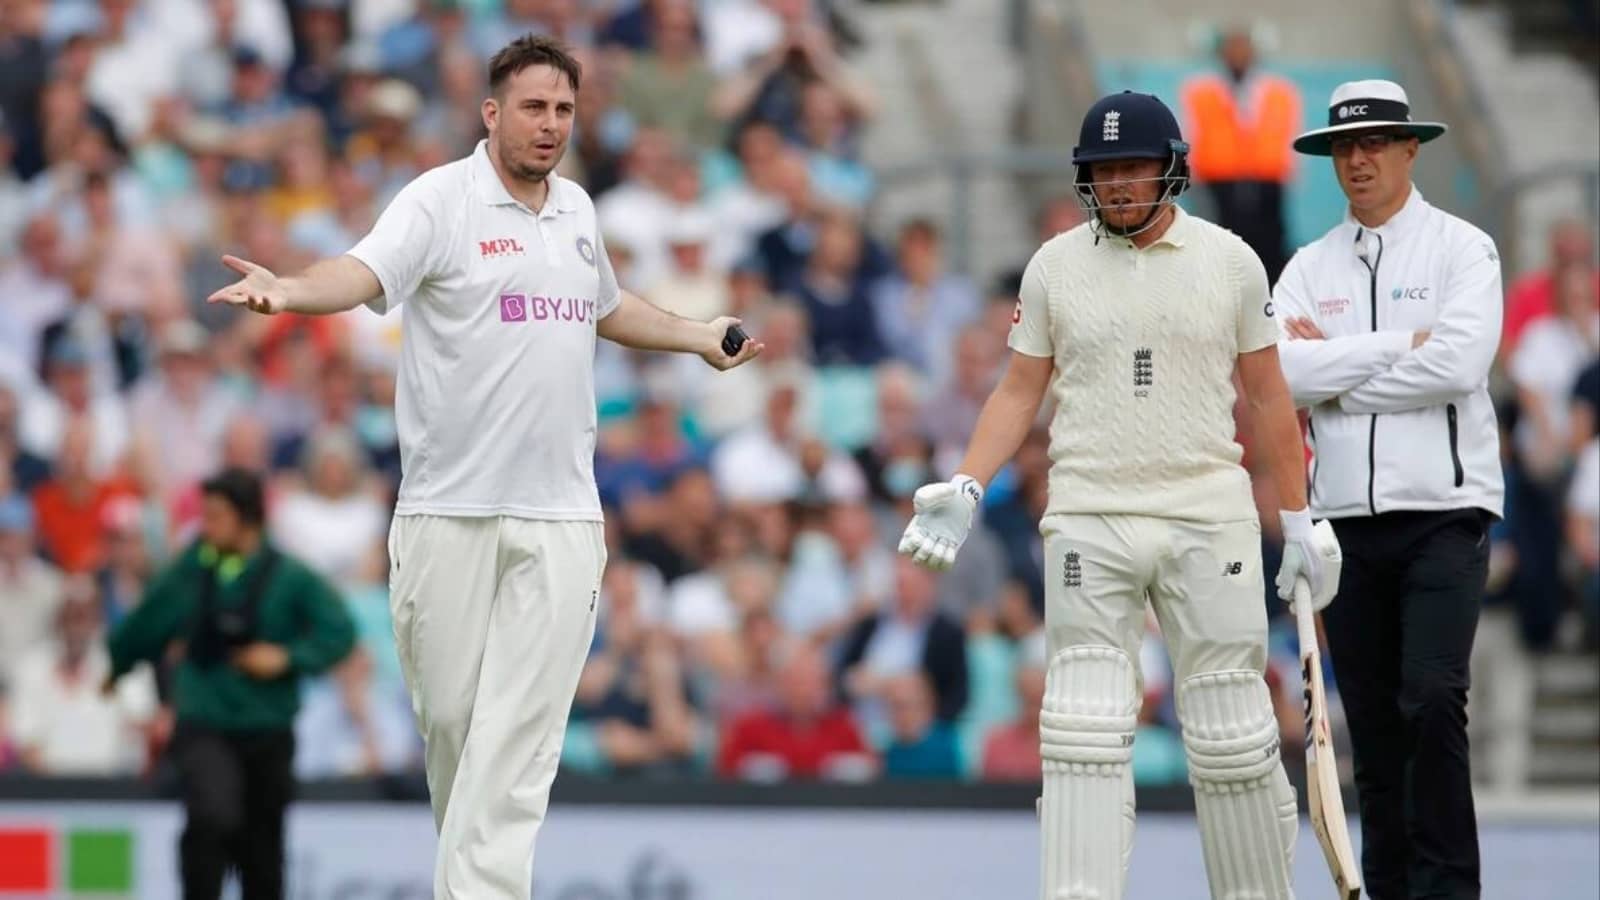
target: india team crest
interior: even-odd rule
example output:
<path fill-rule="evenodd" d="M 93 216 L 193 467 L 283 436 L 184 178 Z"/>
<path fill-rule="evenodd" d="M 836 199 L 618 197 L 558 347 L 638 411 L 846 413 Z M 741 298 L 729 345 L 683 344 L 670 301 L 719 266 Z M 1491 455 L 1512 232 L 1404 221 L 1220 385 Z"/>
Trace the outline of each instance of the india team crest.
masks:
<path fill-rule="evenodd" d="M 579 236 L 576 242 L 576 246 L 579 254 L 586 263 L 592 266 L 596 264 L 595 250 L 593 244 L 587 236 Z"/>

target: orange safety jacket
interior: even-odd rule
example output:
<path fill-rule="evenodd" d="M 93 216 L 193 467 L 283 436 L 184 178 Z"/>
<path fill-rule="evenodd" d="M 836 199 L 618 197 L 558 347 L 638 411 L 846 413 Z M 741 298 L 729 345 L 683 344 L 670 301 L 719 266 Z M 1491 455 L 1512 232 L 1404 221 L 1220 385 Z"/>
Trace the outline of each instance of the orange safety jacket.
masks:
<path fill-rule="evenodd" d="M 1259 73 L 1246 78 L 1237 95 L 1231 82 L 1218 74 L 1202 74 L 1189 79 L 1181 90 L 1186 132 L 1191 148 L 1188 160 L 1193 178 L 1202 182 L 1235 181 L 1289 181 L 1295 167 L 1291 142 L 1301 125 L 1301 105 L 1298 91 L 1288 79 Z"/>

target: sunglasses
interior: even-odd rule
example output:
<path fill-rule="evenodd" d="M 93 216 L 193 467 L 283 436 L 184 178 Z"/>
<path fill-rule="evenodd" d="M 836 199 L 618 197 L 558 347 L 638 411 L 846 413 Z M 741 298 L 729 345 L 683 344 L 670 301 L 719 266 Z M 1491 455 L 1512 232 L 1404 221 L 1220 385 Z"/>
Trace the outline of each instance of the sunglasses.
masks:
<path fill-rule="evenodd" d="M 1408 139 L 1410 135 L 1382 132 L 1332 138 L 1329 145 L 1332 155 L 1341 157 L 1349 156 L 1358 145 L 1365 154 L 1374 154 L 1382 151 L 1395 142 Z"/>

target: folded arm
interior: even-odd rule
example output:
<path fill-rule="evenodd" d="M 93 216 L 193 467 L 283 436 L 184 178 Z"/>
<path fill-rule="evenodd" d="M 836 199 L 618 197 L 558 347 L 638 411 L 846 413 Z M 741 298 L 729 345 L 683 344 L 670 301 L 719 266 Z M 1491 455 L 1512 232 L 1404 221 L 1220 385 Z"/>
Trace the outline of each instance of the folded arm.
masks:
<path fill-rule="evenodd" d="M 1330 400 L 1385 371 L 1411 348 L 1410 334 L 1402 332 L 1377 332 L 1324 338 L 1307 274 L 1307 264 L 1305 254 L 1297 254 L 1285 268 L 1271 294 L 1281 336 L 1278 345 L 1279 364 L 1296 408 L 1309 408 Z"/>
<path fill-rule="evenodd" d="M 1387 371 L 1411 349 L 1413 336 L 1411 332 L 1379 331 L 1362 334 L 1307 340 L 1285 337 L 1278 346 L 1283 375 L 1288 384 L 1296 408 L 1312 407 L 1337 397 Z"/>
<path fill-rule="evenodd" d="M 1342 410 L 1352 413 L 1388 413 L 1439 405 L 1469 393 L 1486 381 L 1501 334 L 1503 302 L 1499 261 L 1492 245 L 1485 240 L 1483 248 L 1474 248 L 1466 259 L 1458 258 L 1455 272 L 1444 287 L 1438 319 L 1427 340 L 1386 370 L 1344 393 L 1339 400 Z"/>

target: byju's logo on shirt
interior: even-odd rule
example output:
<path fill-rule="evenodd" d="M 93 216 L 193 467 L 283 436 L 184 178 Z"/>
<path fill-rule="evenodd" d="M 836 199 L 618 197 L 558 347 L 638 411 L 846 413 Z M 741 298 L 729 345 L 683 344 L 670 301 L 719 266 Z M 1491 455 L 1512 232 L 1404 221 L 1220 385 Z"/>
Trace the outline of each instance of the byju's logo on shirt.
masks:
<path fill-rule="evenodd" d="M 484 259 L 524 255 L 524 249 L 515 238 L 498 238 L 479 241 L 480 257 Z"/>
<path fill-rule="evenodd" d="M 588 322 L 593 320 L 595 301 L 591 299 L 567 298 L 551 298 L 514 293 L 504 293 L 499 296 L 500 320 L 505 323 L 536 321 Z"/>
<path fill-rule="evenodd" d="M 1402 299 L 1423 300 L 1428 299 L 1430 289 L 1427 287 L 1416 287 L 1406 288 L 1396 287 L 1391 292 L 1391 299 L 1397 301 Z"/>

